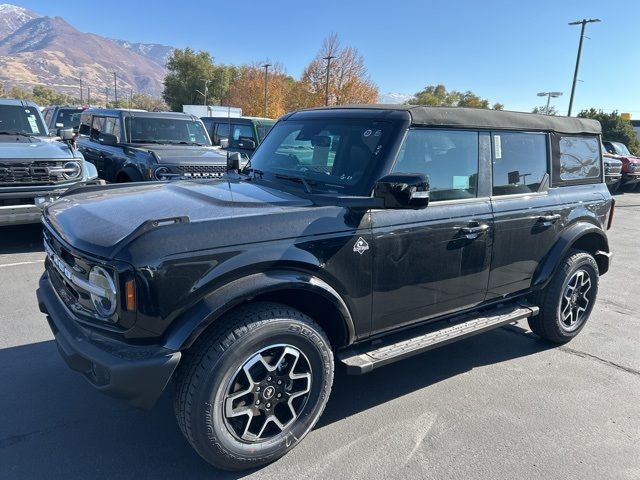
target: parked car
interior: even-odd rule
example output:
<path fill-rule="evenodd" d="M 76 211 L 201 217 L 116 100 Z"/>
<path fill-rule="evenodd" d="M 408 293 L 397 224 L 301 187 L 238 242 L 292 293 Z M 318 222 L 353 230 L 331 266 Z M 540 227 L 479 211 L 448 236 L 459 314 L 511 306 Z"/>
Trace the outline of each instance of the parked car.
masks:
<path fill-rule="evenodd" d="M 162 112 L 151 112 L 115 109 L 89 109 L 82 113 L 78 144 L 86 159 L 95 165 L 101 178 L 109 182 L 115 183 L 186 178 L 207 178 L 223 176 L 227 171 L 227 156 L 213 147 L 202 122 L 196 117 L 182 113 Z"/>
<path fill-rule="evenodd" d="M 617 191 L 620 185 L 622 177 L 622 162 L 618 157 L 618 155 L 610 154 L 602 144 L 602 155 L 604 164 L 605 178 L 605 182 L 611 194 Z"/>
<path fill-rule="evenodd" d="M 628 149 L 623 143 L 610 141 L 603 141 L 603 144 L 608 153 L 615 155 L 622 163 L 622 177 L 620 185 L 623 190 L 632 191 L 636 189 L 640 183 L 640 158 L 637 157 L 631 154 Z"/>
<path fill-rule="evenodd" d="M 212 141 L 213 145 L 220 146 L 226 149 L 230 152 L 238 152 L 251 158 L 256 148 L 263 140 L 269 131 L 275 123 L 275 120 L 265 118 L 249 117 L 232 118 L 224 117 L 202 117 L 201 119 L 205 125 Z"/>
<path fill-rule="evenodd" d="M 397 106 L 328 107 L 297 112 L 281 117 L 242 172 L 209 182 L 171 182 L 130 186 L 87 187 L 47 207 L 43 217 L 47 261 L 37 294 L 41 311 L 47 315 L 64 360 L 99 390 L 125 399 L 137 406 L 152 406 L 172 378 L 175 383 L 175 411 L 182 434 L 205 460 L 222 469 L 253 468 L 276 460 L 299 443 L 314 426 L 329 399 L 336 362 L 358 375 L 448 343 L 523 319 L 543 339 L 562 345 L 583 330 L 597 298 L 599 276 L 607 272 L 611 255 L 606 232 L 612 223 L 614 203 L 603 181 L 599 123 L 594 120 L 476 109 Z"/>
<path fill-rule="evenodd" d="M 58 129 L 55 133 L 61 136 L 63 141 L 56 141 L 50 136 L 38 106 L 29 101 L 6 99 L 0 99 L 0 226 L 36 223 L 40 220 L 41 208 L 46 202 L 50 202 L 71 187 L 93 181 L 97 178 L 97 173 L 93 165 L 86 163 L 81 153 L 77 151 L 72 140 L 73 134 L 71 130 Z"/>
<path fill-rule="evenodd" d="M 83 107 L 61 106 L 51 106 L 45 108 L 42 112 L 47 127 L 50 131 L 54 131 L 59 128 L 71 128 L 77 133 L 80 123 L 80 116 L 84 109 Z"/>

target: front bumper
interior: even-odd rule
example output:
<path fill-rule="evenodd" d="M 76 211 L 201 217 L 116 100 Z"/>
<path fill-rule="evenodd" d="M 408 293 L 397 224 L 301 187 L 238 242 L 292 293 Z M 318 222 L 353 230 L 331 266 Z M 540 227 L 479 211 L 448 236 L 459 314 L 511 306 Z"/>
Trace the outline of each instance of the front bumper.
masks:
<path fill-rule="evenodd" d="M 623 172 L 622 175 L 622 184 L 624 185 L 635 184 L 639 182 L 640 182 L 640 171 L 639 171 L 631 173 L 629 172 Z"/>
<path fill-rule="evenodd" d="M 144 408 L 152 407 L 163 391 L 180 361 L 181 353 L 154 346 L 135 346 L 123 343 L 101 335 L 80 326 L 58 297 L 45 273 L 40 279 L 37 297 L 40 311 L 47 315 L 47 320 L 55 338 L 59 352 L 69 367 L 80 373 L 97 389 L 109 395 L 126 400 L 133 406 Z"/>
<path fill-rule="evenodd" d="M 607 186 L 613 185 L 621 181 L 622 175 L 621 173 L 613 174 L 611 174 L 605 173 L 605 182 Z"/>

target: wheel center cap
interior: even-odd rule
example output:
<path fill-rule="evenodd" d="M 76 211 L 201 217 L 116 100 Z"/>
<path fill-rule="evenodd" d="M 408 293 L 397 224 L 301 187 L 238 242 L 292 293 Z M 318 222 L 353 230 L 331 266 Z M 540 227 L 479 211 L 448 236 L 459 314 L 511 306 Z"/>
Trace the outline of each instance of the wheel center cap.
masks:
<path fill-rule="evenodd" d="M 270 399 L 274 396 L 275 392 L 275 388 L 272 386 L 267 386 L 263 391 L 262 395 L 265 400 L 269 400 Z"/>

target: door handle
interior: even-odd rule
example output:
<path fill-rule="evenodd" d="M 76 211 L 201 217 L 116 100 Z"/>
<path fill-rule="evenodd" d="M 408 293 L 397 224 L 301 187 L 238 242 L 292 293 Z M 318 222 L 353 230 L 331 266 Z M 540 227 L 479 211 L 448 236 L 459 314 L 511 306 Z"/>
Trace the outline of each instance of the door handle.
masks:
<path fill-rule="evenodd" d="M 538 222 L 542 223 L 543 226 L 547 227 L 552 225 L 556 222 L 561 218 L 561 214 L 548 214 L 550 215 L 545 215 L 541 216 L 538 218 Z"/>
<path fill-rule="evenodd" d="M 467 239 L 473 239 L 486 232 L 490 228 L 488 224 L 472 224 L 465 227 L 460 228 L 460 232 L 465 235 Z"/>

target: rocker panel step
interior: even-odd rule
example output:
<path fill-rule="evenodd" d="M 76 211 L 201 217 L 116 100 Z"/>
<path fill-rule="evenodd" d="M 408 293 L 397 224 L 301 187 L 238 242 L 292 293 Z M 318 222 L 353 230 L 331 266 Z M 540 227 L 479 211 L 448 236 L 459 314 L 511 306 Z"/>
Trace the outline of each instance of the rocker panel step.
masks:
<path fill-rule="evenodd" d="M 435 330 L 431 329 L 425 333 L 424 328 L 403 333 L 402 338 L 398 338 L 399 333 L 392 337 L 397 341 L 377 346 L 369 344 L 346 350 L 338 354 L 338 359 L 347 366 L 347 374 L 363 374 L 379 367 L 480 333 L 536 315 L 540 312 L 537 306 L 512 305 L 488 312 L 465 315 L 449 321 L 449 326 Z"/>

